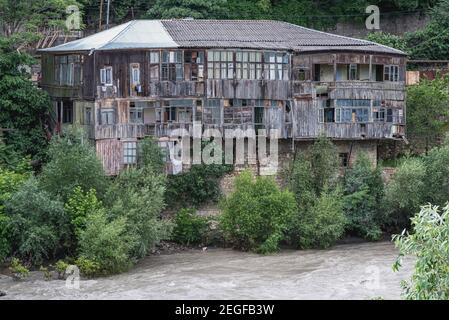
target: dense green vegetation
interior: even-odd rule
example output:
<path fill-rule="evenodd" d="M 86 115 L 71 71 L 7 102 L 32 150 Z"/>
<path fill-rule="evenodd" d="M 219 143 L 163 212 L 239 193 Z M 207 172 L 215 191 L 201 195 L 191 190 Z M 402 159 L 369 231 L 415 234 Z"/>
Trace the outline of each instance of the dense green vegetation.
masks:
<path fill-rule="evenodd" d="M 285 191 L 281 191 L 272 177 L 256 177 L 255 179 L 249 171 L 245 171 L 235 179 L 235 189 L 233 193 L 224 199 L 221 205 L 223 212 L 220 221 L 220 226 L 223 231 L 228 242 L 232 243 L 236 247 L 248 250 L 253 250 L 260 253 L 268 253 L 278 250 L 279 243 L 285 238 L 286 232 L 296 210 L 296 205 L 294 196 L 291 192 Z"/>
<path fill-rule="evenodd" d="M 325 248 L 330 246 L 343 235 L 346 223 L 346 218 L 344 214 L 343 207 L 341 188 L 338 181 L 338 154 L 335 147 L 330 140 L 322 136 L 313 145 L 308 151 L 297 156 L 292 169 L 290 181 L 290 190 L 294 193 L 298 206 L 298 210 L 290 227 L 289 233 L 292 243 L 301 248 Z"/>
<path fill-rule="evenodd" d="M 431 147 L 438 145 L 448 128 L 449 124 L 449 88 L 449 76 L 438 78 L 432 81 L 422 80 L 419 84 L 407 87 L 407 134 L 411 144 L 412 153 L 419 154 L 421 149 L 427 153 Z"/>
<path fill-rule="evenodd" d="M 36 174 L 0 169 L 1 208 L 0 213 L 0 256 L 2 260 L 11 255 L 20 259 L 30 265 L 39 265 L 46 260 L 62 257 L 68 257 L 80 262 L 89 275 L 113 273 L 125 270 L 137 260 L 142 257 L 162 239 L 170 235 L 171 224 L 160 219 L 159 215 L 164 207 L 165 176 L 160 168 L 160 161 L 151 161 L 155 153 L 147 153 L 154 149 L 152 140 L 144 141 L 138 155 L 142 160 L 139 166 L 126 170 L 113 181 L 105 177 L 101 164 L 97 158 L 94 150 L 80 132 L 74 130 L 52 140 L 50 146 L 51 156 L 40 174 Z"/>
<path fill-rule="evenodd" d="M 30 80 L 30 75 L 27 71 L 34 61 L 29 55 L 17 52 L 14 40 L 0 37 L 0 129 L 7 129 L 3 134 L 2 141 L 6 144 L 0 147 L 1 154 L 0 159 L 0 163 L 7 164 L 12 168 L 21 157 L 28 155 L 32 156 L 34 160 L 43 160 L 45 156 L 49 133 L 47 129 L 49 116 L 51 108 L 51 104 L 47 94 L 34 86 Z"/>
<path fill-rule="evenodd" d="M 430 22 L 423 28 L 414 32 L 408 32 L 401 36 L 397 36 L 383 33 L 370 33 L 367 38 L 372 41 L 376 42 L 402 50 L 409 54 L 411 59 L 447 60 L 449 56 L 449 0 L 441 0 L 435 2 L 433 7 L 429 10 Z"/>
<path fill-rule="evenodd" d="M 404 290 L 404 297 L 409 300 L 449 300 L 449 264 L 447 250 L 448 248 L 447 243 L 449 236 L 449 205 L 442 208 L 436 206 L 428 205 L 422 207 L 420 212 L 416 216 L 411 219 L 413 228 L 411 233 L 405 232 L 394 237 L 395 242 L 400 251 L 400 255 L 397 261 L 394 265 L 394 270 L 398 270 L 401 266 L 402 258 L 405 255 L 412 255 L 417 257 L 413 274 L 410 280 L 402 283 Z"/>

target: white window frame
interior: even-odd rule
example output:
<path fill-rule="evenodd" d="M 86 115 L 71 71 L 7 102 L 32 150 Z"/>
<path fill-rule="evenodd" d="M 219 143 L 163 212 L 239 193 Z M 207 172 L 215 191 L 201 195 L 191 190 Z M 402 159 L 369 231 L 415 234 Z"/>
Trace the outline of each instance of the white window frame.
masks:
<path fill-rule="evenodd" d="M 112 86 L 113 84 L 113 70 L 112 66 L 108 66 L 103 68 L 100 70 L 100 81 L 102 85 L 107 86 Z M 108 73 L 109 75 L 109 80 L 108 77 Z"/>
<path fill-rule="evenodd" d="M 384 65 L 384 81 L 397 82 L 399 81 L 399 66 L 397 65 Z"/>

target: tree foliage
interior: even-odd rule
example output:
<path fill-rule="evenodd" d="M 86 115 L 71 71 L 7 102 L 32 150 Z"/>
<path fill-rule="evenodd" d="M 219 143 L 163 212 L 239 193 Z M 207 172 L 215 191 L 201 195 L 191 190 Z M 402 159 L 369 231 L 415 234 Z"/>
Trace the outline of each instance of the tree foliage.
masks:
<path fill-rule="evenodd" d="M 34 60 L 29 55 L 17 52 L 14 47 L 13 41 L 0 37 L 0 128 L 10 129 L 4 133 L 3 141 L 9 149 L 4 149 L 9 153 L 8 158 L 13 157 L 30 155 L 34 158 L 40 160 L 44 159 L 46 149 L 48 141 L 48 130 L 46 130 L 47 122 L 51 109 L 51 104 L 48 95 L 43 91 L 38 89 L 30 80 L 30 74 L 25 70 L 30 67 Z"/>
<path fill-rule="evenodd" d="M 237 247 L 262 253 L 267 253 L 277 251 L 279 244 L 285 237 L 285 233 L 297 209 L 293 194 L 287 191 L 281 191 L 272 177 L 256 177 L 255 180 L 249 171 L 245 171 L 236 178 L 235 183 L 235 191 L 223 200 L 221 204 L 223 211 L 220 221 L 220 226 L 224 233 L 227 240 Z"/>
<path fill-rule="evenodd" d="M 155 4 L 148 12 L 148 17 L 155 19 L 185 18 L 189 17 L 197 19 L 219 19 L 227 17 L 226 10 L 225 11 L 226 0 L 156 0 Z"/>
<path fill-rule="evenodd" d="M 380 168 L 373 168 L 370 160 L 366 154 L 362 153 L 357 158 L 353 166 L 347 170 L 344 176 L 344 208 L 348 223 L 347 227 L 348 231 L 352 233 L 370 240 L 377 240 L 381 237 L 382 231 L 381 229 L 385 221 L 383 206 L 384 194 L 384 184 L 382 180 Z"/>
<path fill-rule="evenodd" d="M 54 199 L 52 195 L 41 189 L 37 180 L 35 177 L 30 177 L 20 188 L 5 204 L 5 212 L 9 219 L 8 224 L 8 230 L 11 241 L 13 254 L 33 264 L 38 265 L 45 259 L 53 258 L 58 252 L 63 252 L 66 248 L 68 238 L 70 233 L 69 229 L 70 223 L 69 218 L 65 212 L 63 207 L 63 203 Z"/>
<path fill-rule="evenodd" d="M 182 208 L 176 215 L 174 219 L 174 226 L 172 235 L 172 239 L 177 242 L 183 244 L 187 245 L 194 244 L 201 244 L 205 240 L 205 236 L 208 226 L 208 221 L 206 217 L 201 216 L 197 214 L 195 209 L 190 209 Z"/>
<path fill-rule="evenodd" d="M 125 216 L 109 221 L 103 208 L 89 214 L 86 220 L 85 229 L 81 231 L 79 243 L 80 245 L 79 250 L 82 261 L 87 262 L 91 261 L 95 264 L 98 264 L 100 269 L 103 274 L 118 273 L 126 270 L 131 266 L 134 261 L 130 254 L 134 239 L 127 231 L 127 224 Z"/>
<path fill-rule="evenodd" d="M 100 199 L 103 197 L 107 187 L 107 183 L 102 164 L 96 155 L 95 149 L 89 144 L 88 140 L 84 137 L 83 133 L 75 130 L 66 131 L 63 136 L 55 136 L 52 140 L 48 151 L 49 161 L 44 167 L 40 176 L 40 182 L 43 188 L 52 194 L 61 198 L 63 202 L 66 202 L 75 188 L 79 186 L 83 190 L 87 191 L 91 189 L 95 189 Z"/>
<path fill-rule="evenodd" d="M 336 148 L 328 138 L 321 136 L 309 149 L 306 153 L 297 156 L 293 164 L 289 182 L 289 188 L 294 193 L 297 203 L 298 210 L 289 229 L 289 236 L 292 243 L 304 249 L 317 247 L 321 248 L 330 246 L 343 235 L 346 223 L 346 219 L 343 210 L 342 194 L 338 179 L 338 156 Z"/>
<path fill-rule="evenodd" d="M 420 147 L 424 146 L 426 152 L 433 146 L 434 146 L 443 135 L 449 124 L 448 118 L 449 114 L 448 104 L 449 106 L 449 77 L 435 79 L 431 81 L 423 80 L 417 85 L 408 86 L 407 91 L 407 126 L 408 136 L 414 148 L 419 150 Z"/>
<path fill-rule="evenodd" d="M 422 207 L 420 212 L 416 216 L 411 219 L 413 228 L 413 233 L 407 233 L 404 231 L 401 235 L 397 235 L 393 238 L 400 251 L 400 255 L 394 266 L 394 270 L 398 270 L 401 267 L 403 255 L 412 255 L 416 257 L 416 261 L 413 274 L 409 282 L 403 281 L 404 297 L 409 300 L 449 300 L 449 260 L 447 243 L 449 236 L 449 205 L 441 209 L 430 204 Z"/>

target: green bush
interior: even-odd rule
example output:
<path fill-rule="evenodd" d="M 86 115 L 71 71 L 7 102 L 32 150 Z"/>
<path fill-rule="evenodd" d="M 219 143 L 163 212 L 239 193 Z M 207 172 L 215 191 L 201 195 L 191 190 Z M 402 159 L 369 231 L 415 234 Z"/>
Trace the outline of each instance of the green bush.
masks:
<path fill-rule="evenodd" d="M 9 268 L 15 280 L 21 280 L 27 278 L 29 275 L 29 269 L 24 266 L 20 261 L 20 260 L 16 258 L 12 258 L 10 268 Z"/>
<path fill-rule="evenodd" d="M 236 178 L 235 183 L 235 191 L 220 203 L 223 210 L 220 222 L 220 226 L 224 233 L 226 239 L 237 247 L 252 250 L 261 253 L 267 253 L 277 251 L 281 240 L 285 239 L 285 231 L 291 222 L 293 214 L 297 210 L 295 200 L 293 194 L 287 191 L 281 191 L 272 178 L 262 177 L 253 178 L 250 172 L 246 171 Z"/>
<path fill-rule="evenodd" d="M 161 239 L 168 238 L 171 231 L 171 224 L 161 219 L 160 214 L 164 206 L 165 177 L 148 172 L 143 168 L 132 168 L 122 172 L 113 184 L 108 194 L 108 198 L 113 205 L 110 211 L 111 216 L 116 219 L 125 218 L 126 224 L 126 233 L 135 238 L 134 246 L 131 251 L 131 256 L 138 258 L 144 257 L 150 249 L 154 247 Z"/>
<path fill-rule="evenodd" d="M 55 265 L 55 270 L 56 270 L 58 274 L 58 278 L 60 279 L 64 279 L 66 271 L 69 266 L 69 264 L 62 260 L 58 260 Z"/>
<path fill-rule="evenodd" d="M 169 175 L 167 183 L 167 189 L 165 198 L 169 207 L 175 208 L 179 206 L 192 207 L 197 207 L 206 203 L 214 203 L 218 201 L 221 195 L 220 184 L 221 178 L 226 174 L 232 172 L 234 166 L 225 164 L 202 164 L 193 164 L 189 170 L 177 175 Z M 213 142 L 202 142 L 202 153 L 212 155 L 222 149 Z M 221 156 L 222 163 L 226 163 L 223 151 Z"/>
<path fill-rule="evenodd" d="M 319 194 L 326 188 L 333 188 L 338 182 L 339 168 L 340 166 L 338 154 L 336 147 L 328 137 L 321 135 L 318 138 L 309 150 L 309 157 L 313 184 L 315 188 L 315 192 Z"/>
<path fill-rule="evenodd" d="M 420 205 L 424 204 L 425 198 L 425 186 L 426 168 L 421 158 L 408 158 L 403 161 L 394 174 L 391 181 L 387 185 L 385 191 L 385 206 L 387 214 L 387 220 L 389 227 L 395 230 L 399 230 L 405 227 L 409 226 L 410 217 L 419 211 Z"/>
<path fill-rule="evenodd" d="M 138 166 L 141 168 L 146 168 L 146 170 L 151 172 L 154 174 L 160 174 L 165 172 L 165 158 L 166 156 L 163 150 L 159 146 L 156 141 L 154 137 L 147 137 L 139 142 L 139 147 Z"/>
<path fill-rule="evenodd" d="M 84 257 L 79 257 L 75 262 L 76 265 L 79 269 L 81 274 L 87 277 L 91 277 L 95 276 L 99 274 L 101 270 L 101 265 L 98 263 L 94 261 L 87 259 Z"/>
<path fill-rule="evenodd" d="M 129 254 L 133 244 L 134 239 L 126 232 L 126 218 L 118 218 L 109 222 L 103 209 L 88 215 L 85 229 L 81 231 L 79 242 L 79 250 L 81 261 L 86 262 L 86 267 L 85 272 L 89 273 L 89 270 L 98 264 L 100 272 L 104 274 L 118 273 L 126 270 L 132 265 L 133 261 Z M 90 262 L 96 263 L 92 266 Z"/>
<path fill-rule="evenodd" d="M 211 164 L 210 165 L 202 164 L 199 165 L 192 165 L 190 170 L 177 175 L 172 175 L 168 177 L 166 197 L 165 196 L 167 203 L 173 207 L 177 205 L 184 206 L 199 206 L 205 203 L 218 201 L 221 194 L 220 185 L 220 180 L 224 175 L 232 170 L 231 166 Z"/>
<path fill-rule="evenodd" d="M 346 220 L 343 210 L 342 195 L 338 189 L 331 191 L 325 189 L 311 207 L 301 210 L 297 215 L 293 224 L 294 230 L 295 238 L 299 247 L 303 249 L 314 248 L 327 248 L 333 245 L 339 239 L 343 236 L 345 230 Z"/>
<path fill-rule="evenodd" d="M 12 247 L 12 245 L 10 241 L 10 237 L 8 227 L 10 222 L 9 221 L 9 217 L 1 213 L 0 214 L 0 264 L 10 255 Z"/>
<path fill-rule="evenodd" d="M 95 212 L 99 210 L 103 207 L 102 202 L 97 199 L 96 192 L 93 188 L 87 192 L 83 192 L 83 190 L 79 186 L 74 189 L 72 194 L 65 205 L 64 208 L 70 219 L 73 229 L 74 235 L 78 238 L 80 234 L 85 227 L 86 221 L 88 215 Z"/>
<path fill-rule="evenodd" d="M 444 207 L 441 211 L 438 207 L 429 204 L 421 208 L 421 210 L 415 217 L 411 218 L 413 229 L 413 233 L 409 234 L 404 231 L 401 235 L 397 235 L 393 237 L 396 245 L 400 250 L 400 254 L 398 259 L 394 265 L 394 270 L 398 270 L 401 266 L 401 260 L 404 255 L 410 255 L 416 258 L 414 272 L 409 282 L 404 281 L 403 284 L 405 298 L 411 300 L 449 300 L 449 263 L 448 250 L 449 228 L 449 206 Z"/>
<path fill-rule="evenodd" d="M 45 190 L 54 196 L 60 197 L 64 203 L 71 196 L 74 189 L 79 186 L 83 190 L 96 190 L 98 197 L 102 199 L 107 187 L 107 181 L 100 160 L 97 158 L 95 150 L 88 142 L 81 132 L 73 131 L 67 131 L 62 137 L 56 136 L 51 141 L 48 153 L 50 158 L 48 163 L 44 167 L 40 179 L 40 183 Z"/>
<path fill-rule="evenodd" d="M 443 146 L 432 149 L 424 158 L 424 165 L 426 169 L 425 182 L 425 188 L 426 202 L 435 204 L 443 207 L 449 200 L 449 144 L 445 143 Z"/>
<path fill-rule="evenodd" d="M 174 227 L 172 236 L 173 240 L 179 243 L 187 245 L 204 243 L 205 238 L 205 234 L 208 228 L 208 222 L 207 218 L 197 215 L 196 210 L 194 209 L 181 209 L 176 215 L 174 221 Z"/>
<path fill-rule="evenodd" d="M 362 153 L 357 158 L 352 168 L 348 169 L 344 177 L 344 190 L 345 194 L 344 201 L 344 209 L 348 222 L 348 231 L 354 234 L 369 240 L 378 240 L 382 234 L 382 227 L 385 221 L 383 208 L 384 184 L 382 180 L 380 168 L 373 168 L 367 155 Z"/>
<path fill-rule="evenodd" d="M 40 265 L 44 259 L 48 259 L 53 257 L 59 252 L 64 252 L 67 247 L 70 233 L 70 221 L 63 208 L 63 204 L 45 191 L 43 191 L 35 178 L 31 176 L 20 188 L 5 204 L 5 212 L 8 217 L 8 230 L 11 241 L 13 254 L 35 265 Z"/>
<path fill-rule="evenodd" d="M 346 219 L 344 215 L 341 189 L 339 185 L 338 174 L 338 155 L 335 147 L 330 140 L 321 135 L 308 152 L 297 156 L 293 164 L 290 176 L 289 185 L 290 190 L 294 193 L 296 200 L 298 209 L 291 224 L 290 223 L 288 233 L 290 242 L 302 248 L 321 248 L 330 246 L 343 235 L 346 223 Z"/>
<path fill-rule="evenodd" d="M 39 271 L 43 273 L 44 277 L 45 282 L 46 281 L 50 281 L 52 278 L 52 273 L 47 269 L 49 268 L 45 267 L 41 266 L 39 269 Z"/>

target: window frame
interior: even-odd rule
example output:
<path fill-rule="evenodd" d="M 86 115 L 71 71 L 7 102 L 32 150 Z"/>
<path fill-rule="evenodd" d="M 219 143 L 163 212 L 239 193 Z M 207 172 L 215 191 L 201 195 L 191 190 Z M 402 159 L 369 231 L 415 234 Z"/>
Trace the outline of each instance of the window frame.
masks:
<path fill-rule="evenodd" d="M 104 86 L 113 86 L 113 67 L 111 66 L 104 66 L 104 67 L 100 69 L 100 83 Z M 108 74 L 109 76 L 109 82 L 108 79 Z"/>
<path fill-rule="evenodd" d="M 133 165 L 137 164 L 137 141 L 123 141 L 123 146 L 122 144 L 123 150 L 123 156 L 122 160 L 124 165 Z M 132 151 L 131 152 L 131 153 L 128 152 Z"/>

